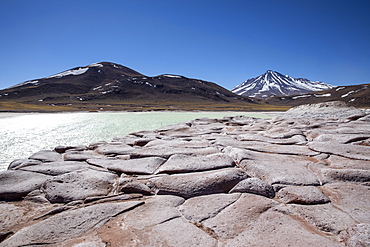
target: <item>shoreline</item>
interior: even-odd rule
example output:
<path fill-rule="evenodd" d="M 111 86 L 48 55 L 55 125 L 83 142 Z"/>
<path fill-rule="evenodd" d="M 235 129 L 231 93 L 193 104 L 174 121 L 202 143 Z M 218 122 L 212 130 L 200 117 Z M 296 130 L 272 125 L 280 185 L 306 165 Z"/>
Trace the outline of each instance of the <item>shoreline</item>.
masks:
<path fill-rule="evenodd" d="M 29 157 L 32 153 L 42 149 L 51 149 L 59 145 L 88 145 L 93 142 L 102 141 L 108 142 L 116 137 L 139 131 L 151 131 L 168 125 L 177 124 L 199 118 L 219 118 L 244 115 L 261 119 L 268 119 L 273 118 L 276 113 L 268 114 L 264 112 L 214 111 L 161 111 L 141 112 L 113 111 L 111 112 L 69 112 L 47 113 L 0 113 L 0 123 L 3 127 L 0 131 L 0 144 L 3 148 L 0 159 L 0 171 L 5 170 L 12 161 L 16 159 L 25 158 Z"/>
<path fill-rule="evenodd" d="M 170 111 L 165 110 L 161 111 L 80 111 L 52 112 L 1 112 L 0 110 L 0 119 L 4 118 L 8 118 L 21 116 L 28 115 L 33 115 L 60 114 L 77 114 L 84 113 L 92 114 L 97 113 L 101 114 L 108 113 L 118 113 L 116 114 L 123 113 L 206 113 L 204 114 L 211 113 L 223 113 L 221 112 L 230 113 L 249 113 L 254 114 L 254 113 L 258 114 L 271 116 L 273 117 L 280 114 L 284 113 L 286 111 L 211 111 L 213 110 L 205 111 L 197 111 L 199 110 L 189 111 L 182 110 Z M 224 116 L 227 117 L 227 115 Z"/>

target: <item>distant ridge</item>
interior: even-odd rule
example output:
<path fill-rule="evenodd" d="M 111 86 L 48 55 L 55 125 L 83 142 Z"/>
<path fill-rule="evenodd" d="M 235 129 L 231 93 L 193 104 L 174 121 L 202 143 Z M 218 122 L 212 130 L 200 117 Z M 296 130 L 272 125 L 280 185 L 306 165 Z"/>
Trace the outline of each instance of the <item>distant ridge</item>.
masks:
<path fill-rule="evenodd" d="M 257 77 L 249 79 L 240 84 L 231 90 L 233 92 L 236 94 L 245 96 L 249 97 L 262 98 L 260 99 L 267 98 L 273 96 L 283 96 L 294 95 L 329 89 L 335 87 L 332 85 L 317 81 L 314 82 L 304 78 L 294 78 L 287 75 L 283 75 L 275 71 L 267 70 L 265 73 Z"/>
<path fill-rule="evenodd" d="M 359 85 L 342 86 L 330 89 L 298 95 L 271 97 L 266 99 L 267 103 L 272 105 L 291 106 L 296 106 L 306 104 L 313 104 L 325 102 L 336 101 L 340 101 L 344 102 L 348 105 L 358 107 L 370 107 L 370 84 L 363 84 Z"/>

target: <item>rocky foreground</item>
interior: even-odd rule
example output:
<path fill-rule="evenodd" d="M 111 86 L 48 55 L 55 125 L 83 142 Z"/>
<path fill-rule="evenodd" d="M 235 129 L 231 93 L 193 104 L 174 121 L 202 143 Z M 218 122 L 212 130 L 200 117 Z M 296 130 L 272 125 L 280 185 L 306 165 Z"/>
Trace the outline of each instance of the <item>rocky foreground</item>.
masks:
<path fill-rule="evenodd" d="M 97 246 L 324 246 L 370 246 L 370 112 L 357 110 L 336 103 L 301 107 L 291 110 L 281 116 L 266 120 L 240 116 L 221 119 L 199 119 L 166 127 L 152 131 L 144 131 L 117 138 L 110 142 L 100 142 L 85 146 L 60 146 L 51 151 L 40 151 L 27 159 L 16 160 L 10 164 L 8 170 L 0 173 L 0 246 Z"/>

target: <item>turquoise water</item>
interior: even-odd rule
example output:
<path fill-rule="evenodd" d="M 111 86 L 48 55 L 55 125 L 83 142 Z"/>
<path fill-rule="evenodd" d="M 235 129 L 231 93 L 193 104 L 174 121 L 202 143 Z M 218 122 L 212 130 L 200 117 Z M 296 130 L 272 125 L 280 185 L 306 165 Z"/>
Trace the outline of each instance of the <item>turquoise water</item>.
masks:
<path fill-rule="evenodd" d="M 115 137 L 125 135 L 135 131 L 146 130 L 153 130 L 158 128 L 164 126 L 203 117 L 216 118 L 220 118 L 227 116 L 245 115 L 262 118 L 265 118 L 269 116 L 259 113 L 241 112 L 134 112 L 118 112 L 113 113 L 81 113 L 21 114 L 0 113 L 0 171 L 5 170 L 12 160 L 22 158 L 27 158 L 34 153 L 40 150 L 50 150 L 59 145 L 87 145 L 99 141 L 110 141 Z"/>

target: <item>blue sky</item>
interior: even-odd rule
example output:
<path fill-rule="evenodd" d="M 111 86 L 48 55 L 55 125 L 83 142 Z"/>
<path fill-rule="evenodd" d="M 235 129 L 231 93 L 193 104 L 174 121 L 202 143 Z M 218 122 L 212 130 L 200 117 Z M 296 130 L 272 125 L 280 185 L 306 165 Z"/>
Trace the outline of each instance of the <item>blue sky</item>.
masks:
<path fill-rule="evenodd" d="M 87 65 L 95 62 L 108 61 L 124 65 L 149 76 L 154 76 L 166 73 L 183 75 L 189 77 L 215 82 L 224 87 L 230 89 L 247 79 L 258 76 L 268 70 L 273 70 L 295 77 L 303 77 L 337 85 L 348 85 L 370 83 L 370 0 L 222 0 L 72 0 L 31 0 L 0 0 L 0 89 L 28 80 L 45 77 L 74 67 Z"/>

